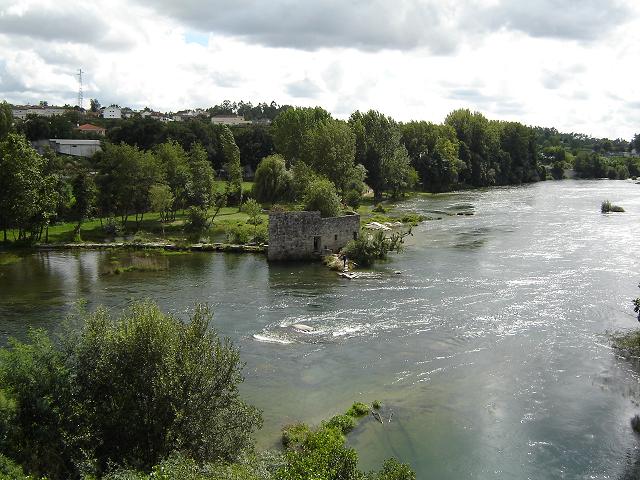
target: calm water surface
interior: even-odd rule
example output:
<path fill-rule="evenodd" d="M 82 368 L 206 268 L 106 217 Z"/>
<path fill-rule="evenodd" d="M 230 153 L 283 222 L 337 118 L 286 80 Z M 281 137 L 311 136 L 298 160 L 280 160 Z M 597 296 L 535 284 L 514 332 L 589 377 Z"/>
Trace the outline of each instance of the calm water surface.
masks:
<path fill-rule="evenodd" d="M 240 346 L 246 365 L 243 395 L 264 410 L 265 426 L 257 438 L 261 448 L 275 445 L 281 424 L 302 420 L 313 423 L 344 410 L 355 400 L 384 402 L 386 417 L 393 412 L 392 422 L 363 421 L 349 439 L 359 451 L 363 469 L 374 468 L 391 455 L 412 464 L 421 479 L 578 479 L 639 478 L 640 443 L 630 429 L 629 418 L 637 412 L 638 378 L 627 362 L 614 356 L 605 332 L 636 327 L 630 300 L 638 294 L 640 247 L 640 186 L 630 181 L 564 181 L 419 198 L 406 201 L 400 208 L 444 218 L 417 226 L 405 252 L 357 280 L 340 279 L 319 265 L 268 265 L 262 256 L 203 254 L 167 257 L 168 271 L 111 275 L 106 272 L 115 252 L 62 252 L 33 254 L 10 266 L 0 266 L 0 342 L 10 335 L 22 337 L 29 325 L 54 330 L 77 299 L 120 309 L 132 299 L 147 297 L 185 318 L 196 301 L 214 305 L 217 328 Z M 627 214 L 602 215 L 598 209 L 605 198 L 625 207 Z M 300 322 L 315 327 L 314 333 L 297 333 L 289 326 Z M 474 211 L 473 217 L 442 214 Z"/>

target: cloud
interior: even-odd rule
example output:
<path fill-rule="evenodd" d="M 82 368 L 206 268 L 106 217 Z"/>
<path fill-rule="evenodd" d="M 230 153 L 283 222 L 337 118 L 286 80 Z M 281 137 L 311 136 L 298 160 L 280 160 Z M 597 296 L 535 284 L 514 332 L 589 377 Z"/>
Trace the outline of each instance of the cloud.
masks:
<path fill-rule="evenodd" d="M 287 93 L 293 97 L 298 98 L 314 98 L 319 95 L 322 91 L 318 84 L 317 84 L 307 77 L 307 78 L 289 83 L 286 87 Z"/>
<path fill-rule="evenodd" d="M 126 48 L 132 44 L 121 36 L 115 37 L 110 35 L 109 25 L 96 9 L 88 8 L 85 4 L 60 2 L 54 5 L 40 4 L 33 4 L 21 9 L 11 8 L 11 4 L 0 9 L 0 32 L 5 35 L 17 35 L 48 42 L 68 42 L 80 44 L 88 44 L 105 47 L 112 50 Z"/>
<path fill-rule="evenodd" d="M 305 50 L 336 47 L 353 48 L 365 51 L 377 51 L 385 49 L 407 50 L 421 47 L 437 54 L 450 53 L 455 50 L 457 42 L 449 21 L 454 2 L 430 0 L 400 0 L 393 2 L 382 0 L 325 0 L 310 2 L 300 2 L 292 0 L 274 0 L 267 2 L 260 0 L 247 0 L 239 2 L 229 2 L 221 0 L 193 0 L 182 2 L 171 0 L 137 0 L 142 4 L 154 9 L 157 13 L 165 14 L 200 31 L 213 32 L 240 38 L 248 42 L 273 47 L 284 47 Z"/>
<path fill-rule="evenodd" d="M 521 32 L 536 38 L 547 38 L 564 39 L 590 42 L 605 36 L 614 28 L 628 21 L 631 17 L 631 9 L 624 3 L 618 0 L 538 0 L 534 1 L 512 0 L 501 0 L 495 4 L 478 10 L 467 17 L 466 23 L 484 31 L 489 30 L 503 29 Z"/>

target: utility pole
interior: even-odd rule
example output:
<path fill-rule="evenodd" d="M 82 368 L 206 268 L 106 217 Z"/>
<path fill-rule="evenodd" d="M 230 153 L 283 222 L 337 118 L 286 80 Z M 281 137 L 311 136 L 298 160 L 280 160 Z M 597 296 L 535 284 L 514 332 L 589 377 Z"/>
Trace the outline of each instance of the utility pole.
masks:
<path fill-rule="evenodd" d="M 78 98 L 78 105 L 81 110 L 83 109 L 83 90 L 82 69 L 79 69 L 79 73 L 77 74 L 79 83 Z"/>

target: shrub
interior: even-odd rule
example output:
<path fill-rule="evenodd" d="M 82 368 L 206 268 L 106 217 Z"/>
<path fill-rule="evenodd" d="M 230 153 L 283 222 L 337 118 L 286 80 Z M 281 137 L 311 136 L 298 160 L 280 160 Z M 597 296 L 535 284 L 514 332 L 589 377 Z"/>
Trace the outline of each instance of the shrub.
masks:
<path fill-rule="evenodd" d="M 387 211 L 381 203 L 377 203 L 372 210 L 373 212 L 380 213 L 386 213 Z"/>
<path fill-rule="evenodd" d="M 362 198 L 362 194 L 356 190 L 349 190 L 345 196 L 345 204 L 352 208 L 356 209 L 360 206 Z"/>
<path fill-rule="evenodd" d="M 190 232 L 196 233 L 200 233 L 205 231 L 208 227 L 208 217 L 207 210 L 196 206 L 191 206 L 187 211 L 187 215 L 186 230 Z"/>
<path fill-rule="evenodd" d="M 286 425 L 282 430 L 282 445 L 286 448 L 291 448 L 300 445 L 311 431 L 307 425 L 303 423 L 295 423 L 297 424 Z"/>
<path fill-rule="evenodd" d="M 345 414 L 352 417 L 361 417 L 367 415 L 369 412 L 369 406 L 361 402 L 355 402 Z"/>
<path fill-rule="evenodd" d="M 135 304 L 115 320 L 106 309 L 100 308 L 93 314 L 82 313 L 77 319 L 82 323 L 78 331 L 68 329 L 57 347 L 43 332 L 32 332 L 28 344 L 12 340 L 9 348 L 0 352 L 0 380 L 6 396 L 3 413 L 10 413 L 10 427 L 5 434 L 4 450 L 30 473 L 60 479 L 95 474 L 100 475 L 114 466 L 121 465 L 147 471 L 176 449 L 197 461 L 234 461 L 251 443 L 252 432 L 262 423 L 259 411 L 243 402 L 238 395 L 238 385 L 242 380 L 238 350 L 227 340 L 221 340 L 210 327 L 211 313 L 207 307 L 197 306 L 189 323 L 164 314 L 151 302 Z"/>
<path fill-rule="evenodd" d="M 341 253 L 347 255 L 348 258 L 363 266 L 370 266 L 377 260 L 382 260 L 386 258 L 388 253 L 392 251 L 401 252 L 404 237 L 411 234 L 411 229 L 407 232 L 394 232 L 388 237 L 384 231 L 379 230 L 372 233 L 363 229 L 356 240 L 349 241 L 342 250 Z"/>
<path fill-rule="evenodd" d="M 625 211 L 623 207 L 617 206 L 612 204 L 609 200 L 606 200 L 602 202 L 601 207 L 601 213 L 618 212 L 623 212 Z"/>
<path fill-rule="evenodd" d="M 347 414 L 343 415 L 337 415 L 331 418 L 325 425 L 330 428 L 336 428 L 344 434 L 346 434 L 354 429 L 356 425 L 356 423 L 353 416 Z"/>
<path fill-rule="evenodd" d="M 337 194 L 334 184 L 330 181 L 326 179 L 318 179 L 311 182 L 305 191 L 304 200 L 305 211 L 320 211 L 321 217 L 334 217 L 340 214 L 341 207 L 340 200 Z"/>
<path fill-rule="evenodd" d="M 372 403 L 372 408 L 376 410 L 379 410 L 381 407 L 381 402 L 377 400 L 374 400 Z"/>
<path fill-rule="evenodd" d="M 248 244 L 251 238 L 254 228 L 246 225 L 237 224 L 226 227 L 225 231 L 226 235 L 226 239 L 228 243 L 237 244 Z"/>
<path fill-rule="evenodd" d="M 408 465 L 400 463 L 395 458 L 390 458 L 385 461 L 380 472 L 371 472 L 369 475 L 369 480 L 415 480 L 416 476 L 415 474 Z"/>

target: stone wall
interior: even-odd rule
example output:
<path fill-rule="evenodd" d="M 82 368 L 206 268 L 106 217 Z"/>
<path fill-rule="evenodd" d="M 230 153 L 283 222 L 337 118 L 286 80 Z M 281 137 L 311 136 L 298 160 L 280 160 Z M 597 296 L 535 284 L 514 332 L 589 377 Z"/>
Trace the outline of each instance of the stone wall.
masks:
<path fill-rule="evenodd" d="M 317 257 L 329 251 L 337 252 L 350 240 L 359 234 L 360 226 L 360 215 L 349 215 L 340 217 L 322 218 L 319 212 L 279 212 L 269 214 L 269 238 L 268 259 L 274 261 L 307 259 Z"/>

